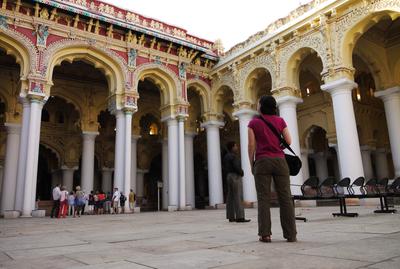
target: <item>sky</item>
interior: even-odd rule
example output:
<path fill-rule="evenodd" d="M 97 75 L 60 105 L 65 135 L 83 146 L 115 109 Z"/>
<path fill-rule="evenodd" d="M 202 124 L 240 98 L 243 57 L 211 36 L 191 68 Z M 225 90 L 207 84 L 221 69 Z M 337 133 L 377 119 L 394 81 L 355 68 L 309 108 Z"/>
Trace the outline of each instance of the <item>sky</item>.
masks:
<path fill-rule="evenodd" d="M 211 41 L 221 39 L 224 47 L 226 51 L 234 45 L 244 41 L 253 34 L 264 29 L 272 22 L 280 18 L 285 16 L 300 5 L 308 2 L 311 0 L 247 0 L 243 1 L 233 0 L 101 0 L 121 8 L 130 10 L 141 15 L 155 19 L 185 29 L 191 35 Z"/>

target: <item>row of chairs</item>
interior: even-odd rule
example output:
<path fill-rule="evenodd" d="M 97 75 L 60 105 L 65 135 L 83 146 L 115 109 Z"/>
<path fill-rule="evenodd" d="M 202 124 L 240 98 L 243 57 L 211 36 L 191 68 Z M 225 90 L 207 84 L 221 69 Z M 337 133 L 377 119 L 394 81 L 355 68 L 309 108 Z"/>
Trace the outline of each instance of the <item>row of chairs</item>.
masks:
<path fill-rule="evenodd" d="M 390 209 L 387 200 L 388 197 L 400 197 L 400 176 L 391 182 L 386 178 L 380 180 L 372 179 L 365 181 L 365 177 L 359 177 L 351 183 L 351 179 L 347 177 L 338 181 L 333 177 L 329 177 L 320 182 L 319 177 L 309 177 L 300 187 L 302 195 L 294 195 L 293 200 L 314 200 L 335 199 L 339 200 L 340 209 L 340 213 L 333 213 L 333 216 L 343 216 L 354 217 L 359 215 L 356 213 L 347 213 L 346 198 L 380 198 L 380 205 L 381 209 L 373 212 L 377 213 L 393 213 L 397 210 Z"/>

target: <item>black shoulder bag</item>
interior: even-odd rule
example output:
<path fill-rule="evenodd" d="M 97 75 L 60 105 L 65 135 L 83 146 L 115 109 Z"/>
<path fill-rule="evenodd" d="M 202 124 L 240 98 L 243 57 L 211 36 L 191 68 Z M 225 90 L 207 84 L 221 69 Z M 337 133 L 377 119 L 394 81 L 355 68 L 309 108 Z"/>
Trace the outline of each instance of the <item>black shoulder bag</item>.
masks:
<path fill-rule="evenodd" d="M 281 144 L 286 148 L 292 153 L 295 155 L 285 154 L 285 158 L 289 168 L 289 174 L 292 176 L 296 176 L 299 172 L 302 166 L 302 163 L 300 159 L 295 153 L 290 146 L 282 136 L 271 123 L 267 121 L 261 116 L 259 117 L 269 128 L 278 138 Z"/>

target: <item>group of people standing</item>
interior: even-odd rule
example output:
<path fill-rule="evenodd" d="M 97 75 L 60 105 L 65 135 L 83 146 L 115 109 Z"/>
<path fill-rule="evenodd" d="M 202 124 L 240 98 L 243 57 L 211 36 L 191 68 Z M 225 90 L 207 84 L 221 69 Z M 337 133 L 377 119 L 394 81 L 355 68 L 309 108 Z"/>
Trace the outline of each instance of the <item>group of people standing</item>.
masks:
<path fill-rule="evenodd" d="M 79 217 L 83 214 L 114 214 L 125 213 L 125 205 L 127 197 L 116 188 L 114 188 L 114 193 L 99 191 L 87 193 L 83 192 L 80 186 L 76 186 L 75 191 L 68 192 L 65 186 L 61 186 L 61 184 L 57 184 L 52 190 L 53 206 L 50 215 L 51 218 L 64 218 L 68 215 L 75 217 Z M 135 206 L 136 196 L 132 189 L 131 189 L 128 197 L 130 210 L 133 212 Z"/>

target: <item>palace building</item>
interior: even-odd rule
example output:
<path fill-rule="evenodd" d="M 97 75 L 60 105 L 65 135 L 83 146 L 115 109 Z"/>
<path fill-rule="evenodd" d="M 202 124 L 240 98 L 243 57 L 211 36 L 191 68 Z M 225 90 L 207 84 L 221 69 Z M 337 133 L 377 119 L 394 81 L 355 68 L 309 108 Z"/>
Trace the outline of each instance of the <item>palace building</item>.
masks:
<path fill-rule="evenodd" d="M 140 200 L 145 196 L 147 209 L 157 209 L 157 191 L 161 187 L 162 209 L 181 210 L 224 204 L 225 189 L 221 163 L 224 146 L 230 140 L 240 144 L 244 172 L 243 185 L 244 201 L 256 202 L 255 186 L 247 156 L 247 124 L 256 113 L 257 98 L 265 94 L 273 94 L 278 101 L 280 114 L 286 121 L 293 138 L 292 148 L 302 157 L 303 167 L 300 174 L 291 178 L 292 185 L 299 185 L 310 176 L 344 178 L 392 178 L 400 176 L 400 0 L 315 0 L 294 10 L 225 53 L 218 42 L 211 42 L 189 34 L 186 30 L 95 0 L 0 0 L 0 152 L 1 212 L 14 211 L 25 217 L 30 217 L 38 201 L 50 200 L 52 187 L 59 182 L 70 190 L 79 184 L 86 193 L 92 190 L 111 191 L 115 187 L 127 194 L 132 188 Z"/>

